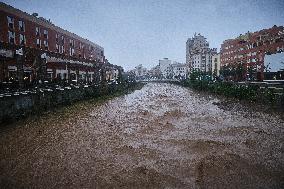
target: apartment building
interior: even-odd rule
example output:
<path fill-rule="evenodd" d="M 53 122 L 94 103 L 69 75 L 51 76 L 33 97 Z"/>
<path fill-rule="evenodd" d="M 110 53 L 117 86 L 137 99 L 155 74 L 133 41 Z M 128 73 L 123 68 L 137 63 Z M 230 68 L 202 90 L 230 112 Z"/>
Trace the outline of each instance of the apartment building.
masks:
<path fill-rule="evenodd" d="M 163 78 L 167 78 L 169 77 L 171 73 L 171 69 L 170 64 L 171 66 L 172 61 L 167 58 L 163 58 L 165 59 L 159 60 L 159 65 L 158 63 L 160 71 Z"/>
<path fill-rule="evenodd" d="M 167 79 L 186 79 L 188 72 L 188 66 L 185 64 L 180 63 L 175 61 L 170 60 L 167 58 L 163 58 L 165 59 L 159 60 L 159 64 L 158 67 L 160 71 L 162 78 Z"/>
<path fill-rule="evenodd" d="M 273 54 L 284 51 L 284 26 L 278 26 L 274 25 L 272 28 L 266 29 L 261 30 L 256 32 L 248 32 L 244 34 L 240 34 L 240 36 L 234 39 L 225 40 L 221 46 L 220 55 L 220 61 L 221 67 L 230 65 L 233 66 L 240 64 L 246 69 L 253 69 L 257 71 L 257 76 L 258 80 L 262 80 L 264 76 L 263 74 L 264 68 L 264 58 L 266 54 Z"/>
<path fill-rule="evenodd" d="M 1 2 L 0 3 L 0 60 L 4 63 L 0 67 L 0 81 L 6 80 L 12 77 L 17 77 L 19 71 L 19 67 L 17 62 L 16 51 L 20 49 L 20 55 L 23 55 L 22 59 L 24 76 L 30 81 L 36 77 L 38 68 L 35 62 L 39 62 L 44 58 L 45 76 L 50 79 L 75 79 L 92 80 L 94 76 L 96 63 L 104 63 L 105 59 L 104 54 L 104 48 L 71 32 L 65 30 L 53 24 L 51 21 L 39 16 L 35 13 L 31 15 Z"/>
<path fill-rule="evenodd" d="M 212 70 L 213 76 L 219 76 L 220 74 L 220 53 L 213 55 L 212 58 Z"/>
<path fill-rule="evenodd" d="M 186 64 L 181 63 L 174 61 L 173 62 L 171 65 L 172 75 L 172 79 L 185 79 L 187 78 L 188 70 L 188 66 L 187 68 Z"/>
<path fill-rule="evenodd" d="M 198 70 L 204 72 L 211 72 L 212 68 L 212 56 L 216 54 L 217 52 L 217 48 L 209 48 L 209 43 L 205 37 L 200 34 L 194 34 L 194 37 L 188 39 L 186 43 L 186 63 L 191 70 Z"/>

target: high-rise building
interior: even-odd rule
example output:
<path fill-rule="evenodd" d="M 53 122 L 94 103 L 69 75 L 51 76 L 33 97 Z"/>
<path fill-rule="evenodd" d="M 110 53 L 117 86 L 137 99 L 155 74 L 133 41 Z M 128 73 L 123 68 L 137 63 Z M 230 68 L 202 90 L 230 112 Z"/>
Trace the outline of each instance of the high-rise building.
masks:
<path fill-rule="evenodd" d="M 199 70 L 203 72 L 211 72 L 212 68 L 212 55 L 216 54 L 217 53 L 217 49 L 215 48 L 211 49 L 209 48 L 209 44 L 205 37 L 200 34 L 196 35 L 195 33 L 193 37 L 188 39 L 186 43 L 186 63 L 191 70 Z"/>

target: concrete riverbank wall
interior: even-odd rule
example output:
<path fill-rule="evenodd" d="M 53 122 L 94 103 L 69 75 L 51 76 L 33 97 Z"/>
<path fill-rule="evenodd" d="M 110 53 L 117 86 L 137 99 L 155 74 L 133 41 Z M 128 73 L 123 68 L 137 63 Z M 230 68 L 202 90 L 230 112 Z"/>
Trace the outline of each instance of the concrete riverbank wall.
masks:
<path fill-rule="evenodd" d="M 26 117 L 32 114 L 37 114 L 49 110 L 53 109 L 59 106 L 62 106 L 70 104 L 76 101 L 87 99 L 94 98 L 101 96 L 112 94 L 120 91 L 125 92 L 132 89 L 136 87 L 137 83 L 131 83 L 117 84 L 113 84 L 99 85 L 83 86 L 63 87 L 58 87 L 54 89 L 36 89 L 36 90 L 17 92 L 19 93 L 8 94 L 1 96 L 0 101 L 0 125 L 8 122 L 13 122 L 21 118 Z"/>

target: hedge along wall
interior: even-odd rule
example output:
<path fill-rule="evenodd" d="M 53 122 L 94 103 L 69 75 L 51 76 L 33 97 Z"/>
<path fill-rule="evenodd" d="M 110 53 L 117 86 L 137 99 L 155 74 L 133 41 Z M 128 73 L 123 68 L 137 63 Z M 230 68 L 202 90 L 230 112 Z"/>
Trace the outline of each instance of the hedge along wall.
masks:
<path fill-rule="evenodd" d="M 232 97 L 241 100 L 247 100 L 247 101 L 259 103 L 271 106 L 280 110 L 284 111 L 284 87 L 267 87 L 269 86 L 264 87 L 256 84 L 255 85 L 245 84 L 241 84 L 229 82 L 215 82 L 203 80 L 194 80 L 192 81 L 188 80 L 180 83 L 181 85 L 195 89 L 195 90 L 206 91 L 216 94 L 223 95 L 228 97 Z"/>

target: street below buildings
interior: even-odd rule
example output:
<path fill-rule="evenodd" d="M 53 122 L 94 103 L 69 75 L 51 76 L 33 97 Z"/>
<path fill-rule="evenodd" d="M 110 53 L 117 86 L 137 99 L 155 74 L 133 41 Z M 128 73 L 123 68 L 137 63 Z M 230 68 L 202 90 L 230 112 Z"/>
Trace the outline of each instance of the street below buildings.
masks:
<path fill-rule="evenodd" d="M 283 114 L 269 113 L 245 106 L 237 102 L 231 102 L 227 103 L 214 96 L 206 95 L 180 86 L 164 83 L 150 83 L 130 94 L 114 98 L 103 103 L 80 102 L 55 112 L 50 112 L 38 117 L 31 118 L 0 128 L 0 188 L 284 188 L 284 123 Z"/>

